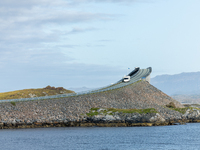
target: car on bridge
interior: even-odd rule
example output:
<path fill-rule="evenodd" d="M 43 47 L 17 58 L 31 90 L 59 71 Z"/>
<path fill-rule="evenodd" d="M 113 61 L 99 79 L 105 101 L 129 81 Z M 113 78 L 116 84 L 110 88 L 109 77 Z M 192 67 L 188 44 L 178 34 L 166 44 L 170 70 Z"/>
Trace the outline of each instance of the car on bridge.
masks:
<path fill-rule="evenodd" d="M 130 76 L 124 76 L 123 78 L 123 82 L 129 82 L 130 80 Z"/>

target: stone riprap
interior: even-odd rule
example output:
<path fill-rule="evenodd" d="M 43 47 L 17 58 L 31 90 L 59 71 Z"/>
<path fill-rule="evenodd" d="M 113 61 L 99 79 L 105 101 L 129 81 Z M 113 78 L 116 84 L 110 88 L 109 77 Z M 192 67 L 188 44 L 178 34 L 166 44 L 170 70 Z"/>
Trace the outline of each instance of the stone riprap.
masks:
<path fill-rule="evenodd" d="M 0 103 L 0 128 L 18 128 L 41 127 L 66 126 L 124 126 L 147 125 L 165 125 L 170 124 L 173 122 L 179 122 L 185 120 L 191 120 L 189 113 L 192 118 L 196 117 L 196 120 L 198 120 L 198 113 L 192 115 L 190 111 L 185 116 L 177 111 L 164 107 L 172 101 L 176 106 L 176 107 L 183 108 L 184 106 L 145 81 L 141 81 L 125 87 L 109 91 L 97 93 L 64 98 L 56 99 L 52 99 L 36 101 L 30 101 L 10 103 Z M 158 113 L 137 114 L 139 113 L 126 114 L 128 113 L 121 113 L 104 116 L 88 116 L 85 114 L 89 113 L 91 108 L 103 108 L 134 109 L 138 109 L 155 108 Z"/>

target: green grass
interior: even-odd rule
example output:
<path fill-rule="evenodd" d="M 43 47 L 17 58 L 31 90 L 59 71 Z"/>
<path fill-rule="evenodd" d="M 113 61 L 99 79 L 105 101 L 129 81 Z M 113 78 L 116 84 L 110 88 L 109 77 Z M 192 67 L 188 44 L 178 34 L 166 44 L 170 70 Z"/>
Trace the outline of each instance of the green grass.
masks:
<path fill-rule="evenodd" d="M 137 113 L 142 114 L 153 113 L 157 113 L 156 109 L 152 108 L 144 109 L 124 109 L 108 108 L 101 108 L 105 110 L 103 110 L 99 112 L 98 111 L 100 108 L 91 108 L 89 113 L 86 113 L 86 115 L 91 117 L 92 116 L 102 114 L 107 115 L 105 114 L 112 115 L 113 115 L 113 113 L 117 112 L 121 113 L 119 112 L 124 113 Z"/>
<path fill-rule="evenodd" d="M 88 116 L 94 116 L 99 114 L 99 113 L 95 111 L 96 112 L 89 111 L 91 112 L 85 114 Z"/>
<path fill-rule="evenodd" d="M 13 100 L 12 102 L 9 102 L 14 106 L 16 106 L 16 104 Z"/>
<path fill-rule="evenodd" d="M 116 112 L 129 113 L 140 113 L 141 114 L 146 113 L 144 114 L 149 113 L 157 113 L 156 109 L 152 108 L 144 109 L 120 109 L 112 108 L 108 108 L 108 111 Z"/>
<path fill-rule="evenodd" d="M 91 112 L 92 110 L 96 111 L 100 108 L 91 108 Z"/>
<path fill-rule="evenodd" d="M 187 107 L 183 108 L 168 108 L 176 111 L 177 111 L 183 114 L 185 114 L 188 109 L 192 110 L 195 109 L 200 110 L 200 108 L 192 107 Z"/>
<path fill-rule="evenodd" d="M 47 86 L 46 88 L 31 89 L 27 89 L 14 91 L 2 93 L 0 93 L 0 100 L 9 99 L 15 99 L 26 98 L 30 98 L 31 96 L 31 95 L 35 97 L 47 96 L 60 94 L 74 93 L 73 91 L 67 90 L 61 87 L 56 88 L 54 87 Z"/>

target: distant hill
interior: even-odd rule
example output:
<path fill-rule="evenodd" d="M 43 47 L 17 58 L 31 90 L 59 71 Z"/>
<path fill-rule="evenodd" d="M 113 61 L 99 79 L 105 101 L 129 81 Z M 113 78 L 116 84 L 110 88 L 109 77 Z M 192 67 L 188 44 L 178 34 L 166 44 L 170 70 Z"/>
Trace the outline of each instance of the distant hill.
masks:
<path fill-rule="evenodd" d="M 184 73 L 173 75 L 160 75 L 155 77 L 151 79 L 151 84 L 153 85 L 164 92 L 169 95 L 195 95 L 199 94 L 200 96 L 200 72 L 193 72 L 189 73 Z"/>
<path fill-rule="evenodd" d="M 153 85 L 165 93 L 169 95 L 173 98 L 182 103 L 200 103 L 200 72 L 192 72 L 188 73 L 184 73 L 172 75 L 160 75 L 155 77 L 151 79 L 151 84 Z"/>
<path fill-rule="evenodd" d="M 63 87 L 59 87 L 55 88 L 55 87 L 48 86 L 44 88 L 32 89 L 27 89 L 14 91 L 8 92 L 0 93 L 0 100 L 11 99 L 30 98 L 33 97 L 47 96 L 61 94 L 74 93 L 74 91 L 64 89 Z"/>

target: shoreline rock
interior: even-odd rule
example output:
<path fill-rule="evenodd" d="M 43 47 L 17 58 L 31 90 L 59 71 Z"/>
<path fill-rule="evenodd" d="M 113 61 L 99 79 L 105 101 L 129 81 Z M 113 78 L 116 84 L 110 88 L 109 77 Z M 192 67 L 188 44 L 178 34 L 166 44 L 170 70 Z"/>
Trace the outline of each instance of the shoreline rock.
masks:
<path fill-rule="evenodd" d="M 47 122 L 35 122 L 31 124 L 21 123 L 11 124 L 13 123 L 0 123 L 0 129 L 16 129 L 35 128 L 41 128 L 60 127 L 131 127 L 148 126 L 146 127 L 155 126 L 159 126 L 178 125 L 184 125 L 187 123 L 199 123 L 200 121 L 200 120 L 184 120 L 184 122 L 181 120 L 177 121 L 163 122 L 148 122 L 138 123 L 126 121 L 119 121 L 101 122 L 103 121 L 97 122 L 86 122 L 88 121 L 80 122 L 76 122 L 71 121 L 67 122 L 55 122 L 51 123 Z"/>
<path fill-rule="evenodd" d="M 172 125 L 176 125 L 170 122 L 154 123 L 135 123 L 123 121 L 117 121 L 119 122 L 114 121 L 106 122 L 99 121 L 101 122 L 64 122 L 66 123 L 62 122 L 47 123 L 34 122 L 33 124 L 19 123 L 14 124 L 10 123 L 0 123 L 0 129 L 15 129 L 32 128 L 39 128 L 56 127 L 126 127 L 143 126 L 161 126 Z"/>
<path fill-rule="evenodd" d="M 108 111 L 102 115 L 102 111 L 106 111 L 108 109 L 104 108 L 100 108 L 96 111 L 101 113 L 93 116 L 85 116 L 81 119 L 77 120 L 68 120 L 70 119 L 62 120 L 58 120 L 44 121 L 44 122 L 37 120 L 35 120 L 32 122 L 29 121 L 16 119 L 16 120 L 12 122 L 6 121 L 0 122 L 0 129 L 8 129 L 29 128 L 37 128 L 58 127 L 125 127 L 144 126 L 157 126 L 178 125 L 182 125 L 188 123 L 196 123 L 200 122 L 200 114 L 198 110 L 194 109 L 195 110 L 188 109 L 185 114 L 182 115 L 181 119 L 174 119 L 166 120 L 158 113 L 145 113 L 141 114 L 137 113 L 125 113 Z"/>

